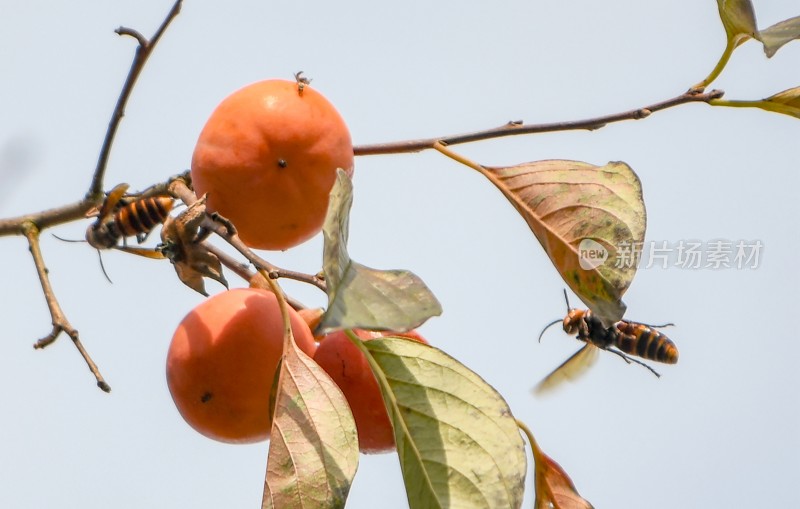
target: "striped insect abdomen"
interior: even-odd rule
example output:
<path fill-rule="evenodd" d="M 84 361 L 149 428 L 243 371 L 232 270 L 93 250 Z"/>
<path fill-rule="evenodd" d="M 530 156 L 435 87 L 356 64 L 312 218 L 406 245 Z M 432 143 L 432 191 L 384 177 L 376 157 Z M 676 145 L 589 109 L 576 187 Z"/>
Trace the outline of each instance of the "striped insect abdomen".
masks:
<path fill-rule="evenodd" d="M 173 205 L 173 200 L 167 197 L 157 196 L 134 201 L 119 209 L 114 216 L 115 223 L 119 231 L 123 237 L 129 237 L 148 232 L 166 219 Z"/>
<path fill-rule="evenodd" d="M 622 320 L 615 325 L 619 333 L 616 338 L 615 346 L 624 353 L 637 356 L 646 359 L 668 364 L 675 364 L 678 360 L 678 351 L 676 345 L 665 335 L 651 327 L 640 323 L 630 322 Z"/>

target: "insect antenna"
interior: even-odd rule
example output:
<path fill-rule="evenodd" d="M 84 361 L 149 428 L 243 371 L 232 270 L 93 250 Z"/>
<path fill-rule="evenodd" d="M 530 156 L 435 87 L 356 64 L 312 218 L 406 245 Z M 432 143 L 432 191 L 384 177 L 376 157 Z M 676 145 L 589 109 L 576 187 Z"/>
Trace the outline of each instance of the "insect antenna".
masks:
<path fill-rule="evenodd" d="M 569 302 L 567 293 L 566 289 L 563 289 L 564 296 L 568 311 L 571 309 L 572 309 Z"/>
<path fill-rule="evenodd" d="M 545 327 L 541 332 L 538 338 L 538 342 L 540 343 L 543 336 L 547 329 L 554 325 L 563 321 L 562 319 L 557 319 L 545 326 Z M 569 312 L 571 308 L 569 302 L 566 289 L 564 289 L 563 292 L 568 311 Z"/>
<path fill-rule="evenodd" d="M 641 324 L 651 328 L 662 328 L 675 326 L 675 324 L 671 322 L 669 323 L 659 325 L 645 324 Z"/>
<path fill-rule="evenodd" d="M 101 251 L 97 249 L 98 256 L 101 269 L 105 277 L 109 283 L 113 284 L 113 282 L 110 278 L 105 268 L 103 263 Z M 86 240 L 68 239 L 63 238 L 56 235 L 52 233 L 52 236 L 59 240 L 66 242 L 77 243 L 83 243 L 87 242 Z"/>
<path fill-rule="evenodd" d="M 64 242 L 77 243 L 83 243 L 88 241 L 81 239 L 66 239 L 54 234 L 51 234 L 53 237 L 59 240 Z"/>
<path fill-rule="evenodd" d="M 632 362 L 640 365 L 646 368 L 651 372 L 658 378 L 662 377 L 658 372 L 649 365 L 639 360 L 629 356 L 622 352 L 612 348 L 606 348 L 606 350 L 615 354 L 619 356 L 629 364 Z"/>
<path fill-rule="evenodd" d="M 98 257 L 101 268 L 102 271 L 105 277 L 110 284 L 113 284 L 113 282 L 110 278 L 105 268 L 103 263 L 101 251 L 97 248 Z"/>
<path fill-rule="evenodd" d="M 548 324 L 541 332 L 538 338 L 538 342 L 540 343 L 543 336 L 546 330 L 550 328 L 552 326 L 563 321 L 562 319 L 556 319 Z"/>

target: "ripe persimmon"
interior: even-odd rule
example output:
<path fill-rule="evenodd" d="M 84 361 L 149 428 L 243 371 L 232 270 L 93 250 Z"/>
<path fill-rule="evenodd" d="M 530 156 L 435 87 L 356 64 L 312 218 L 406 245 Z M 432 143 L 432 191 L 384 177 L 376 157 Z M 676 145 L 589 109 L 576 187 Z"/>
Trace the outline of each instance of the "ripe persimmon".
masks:
<path fill-rule="evenodd" d="M 220 103 L 207 122 L 200 135 L 193 155 L 191 173 L 194 190 L 198 196 L 208 193 L 207 205 L 210 212 L 217 212 L 232 221 L 244 243 L 253 248 L 275 250 L 284 250 L 299 244 L 320 231 L 327 211 L 329 194 L 335 180 L 337 167 L 353 174 L 353 148 L 348 128 L 337 110 L 318 92 L 304 82 L 273 79 L 254 83 L 235 92 Z"/>
<path fill-rule="evenodd" d="M 352 411 L 357 429 L 360 451 L 366 453 L 379 453 L 391 451 L 395 448 L 394 432 L 377 382 L 365 356 L 350 340 L 342 330 L 327 335 L 321 340 L 313 358 L 327 373 L 342 391 Z M 426 344 L 426 340 L 415 331 L 404 333 L 378 333 L 361 330 L 355 330 L 356 335 L 363 340 L 367 341 L 388 335 L 402 336 Z"/>
<path fill-rule="evenodd" d="M 269 402 L 278 364 L 283 350 L 283 328 L 279 304 L 274 294 L 264 289 L 231 289 L 213 296 L 197 306 L 182 320 L 174 334 L 169 348 L 166 367 L 168 387 L 178 410 L 188 424 L 203 435 L 223 442 L 238 443 L 257 442 L 268 438 L 271 426 Z M 311 356 L 317 346 L 307 325 L 293 309 L 288 310 L 295 340 L 300 349 Z"/>

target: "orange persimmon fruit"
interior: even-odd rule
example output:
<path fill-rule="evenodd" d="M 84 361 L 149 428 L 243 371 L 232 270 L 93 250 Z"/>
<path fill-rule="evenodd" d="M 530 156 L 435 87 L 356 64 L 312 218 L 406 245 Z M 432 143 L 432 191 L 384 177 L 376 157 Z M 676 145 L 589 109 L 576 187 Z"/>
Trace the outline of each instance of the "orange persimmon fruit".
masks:
<path fill-rule="evenodd" d="M 352 175 L 354 155 L 350 133 L 343 119 L 331 103 L 318 92 L 304 82 L 274 79 L 254 83 L 234 92 L 219 104 L 203 128 L 194 151 L 191 168 L 192 185 L 198 197 L 208 193 L 207 204 L 209 212 L 216 212 L 233 222 L 243 242 L 252 248 L 272 250 L 284 250 L 300 244 L 320 231 L 326 214 L 330 190 L 335 182 L 337 167 Z"/>
<path fill-rule="evenodd" d="M 279 304 L 274 294 L 262 289 L 239 288 L 217 294 L 199 304 L 178 325 L 169 347 L 166 370 L 168 387 L 177 409 L 187 423 L 201 434 L 219 441 L 233 443 L 249 443 L 265 440 L 270 436 L 271 420 L 269 405 L 270 395 L 283 349 L 283 327 Z M 312 357 L 316 347 L 312 334 L 304 321 L 293 309 L 288 308 L 294 338 L 300 349 Z"/>
<path fill-rule="evenodd" d="M 357 429 L 360 451 L 364 453 L 380 453 L 392 451 L 395 447 L 394 432 L 377 382 L 366 358 L 347 336 L 344 331 L 337 331 L 323 337 L 313 357 L 317 364 L 322 367 L 342 391 L 352 411 Z M 390 335 L 403 337 L 425 344 L 429 343 L 415 331 L 403 333 L 378 333 L 355 329 L 356 336 L 366 341 Z"/>

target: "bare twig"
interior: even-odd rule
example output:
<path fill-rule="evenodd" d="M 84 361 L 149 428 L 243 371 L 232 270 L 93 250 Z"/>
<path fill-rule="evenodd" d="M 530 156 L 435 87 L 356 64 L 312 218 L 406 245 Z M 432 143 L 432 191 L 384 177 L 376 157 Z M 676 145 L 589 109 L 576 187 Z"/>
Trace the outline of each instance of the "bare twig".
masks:
<path fill-rule="evenodd" d="M 89 210 L 101 203 L 104 199 L 103 182 L 111 147 L 120 122 L 124 114 L 125 106 L 137 79 L 153 49 L 172 20 L 179 13 L 182 0 L 177 0 L 150 41 L 134 30 L 121 27 L 116 31 L 121 35 L 126 35 L 136 38 L 139 44 L 124 85 L 120 94 L 109 124 L 89 190 L 82 200 L 56 208 L 0 220 L 0 235 L 24 235 L 28 242 L 44 295 L 51 315 L 53 328 L 49 334 L 35 343 L 34 348 L 43 348 L 53 343 L 62 332 L 69 336 L 96 378 L 98 387 L 108 393 L 111 387 L 106 383 L 95 364 L 81 342 L 77 331 L 67 319 L 53 291 L 40 247 L 40 234 L 43 229 L 60 224 L 83 219 Z"/>
<path fill-rule="evenodd" d="M 86 218 L 86 214 L 90 209 L 98 204 L 94 200 L 85 199 L 78 202 L 47 210 L 31 213 L 21 216 L 3 219 L 0 219 L 0 236 L 13 235 L 24 235 L 24 229 L 26 224 L 34 224 L 40 230 L 50 227 Z"/>
<path fill-rule="evenodd" d="M 221 263 L 247 282 L 252 283 L 252 280 L 259 272 L 250 271 L 250 264 L 240 262 L 216 246 L 205 241 L 203 245 L 207 250 L 217 256 Z M 306 307 L 300 302 L 284 293 L 283 298 L 296 310 L 302 309 Z"/>
<path fill-rule="evenodd" d="M 698 102 L 707 103 L 714 99 L 720 99 L 725 93 L 720 90 L 714 90 L 704 93 L 691 90 L 676 97 L 641 108 L 630 110 L 625 112 L 581 120 L 552 123 L 536 124 L 526 124 L 522 122 L 510 122 L 500 127 L 474 132 L 426 139 L 410 140 L 377 144 L 354 146 L 354 153 L 358 156 L 418 152 L 423 150 L 432 149 L 437 141 L 447 145 L 455 145 L 509 136 L 528 134 L 574 130 L 594 130 L 602 128 L 608 124 L 628 120 L 637 120 L 645 118 L 658 111 L 687 103 Z"/>
<path fill-rule="evenodd" d="M 110 386 L 106 383 L 95 364 L 79 339 L 78 331 L 73 327 L 67 319 L 56 298 L 49 280 L 48 270 L 45 265 L 40 247 L 39 239 L 40 231 L 33 222 L 28 222 L 23 225 L 23 233 L 28 240 L 29 246 L 42 288 L 52 319 L 53 329 L 49 334 L 35 343 L 33 348 L 40 349 L 53 343 L 62 332 L 68 335 L 86 362 L 90 370 L 95 377 L 99 388 L 106 392 L 110 392 Z"/>
<path fill-rule="evenodd" d="M 139 42 L 129 71 L 113 112 L 100 152 L 96 168 L 86 197 L 97 200 L 103 194 L 103 183 L 111 148 L 120 123 L 125 113 L 125 107 L 138 78 L 153 50 L 171 22 L 180 12 L 182 0 L 177 0 L 153 36 L 149 41 L 140 33 L 132 29 L 121 27 L 116 30 L 116 34 L 133 37 Z"/>

